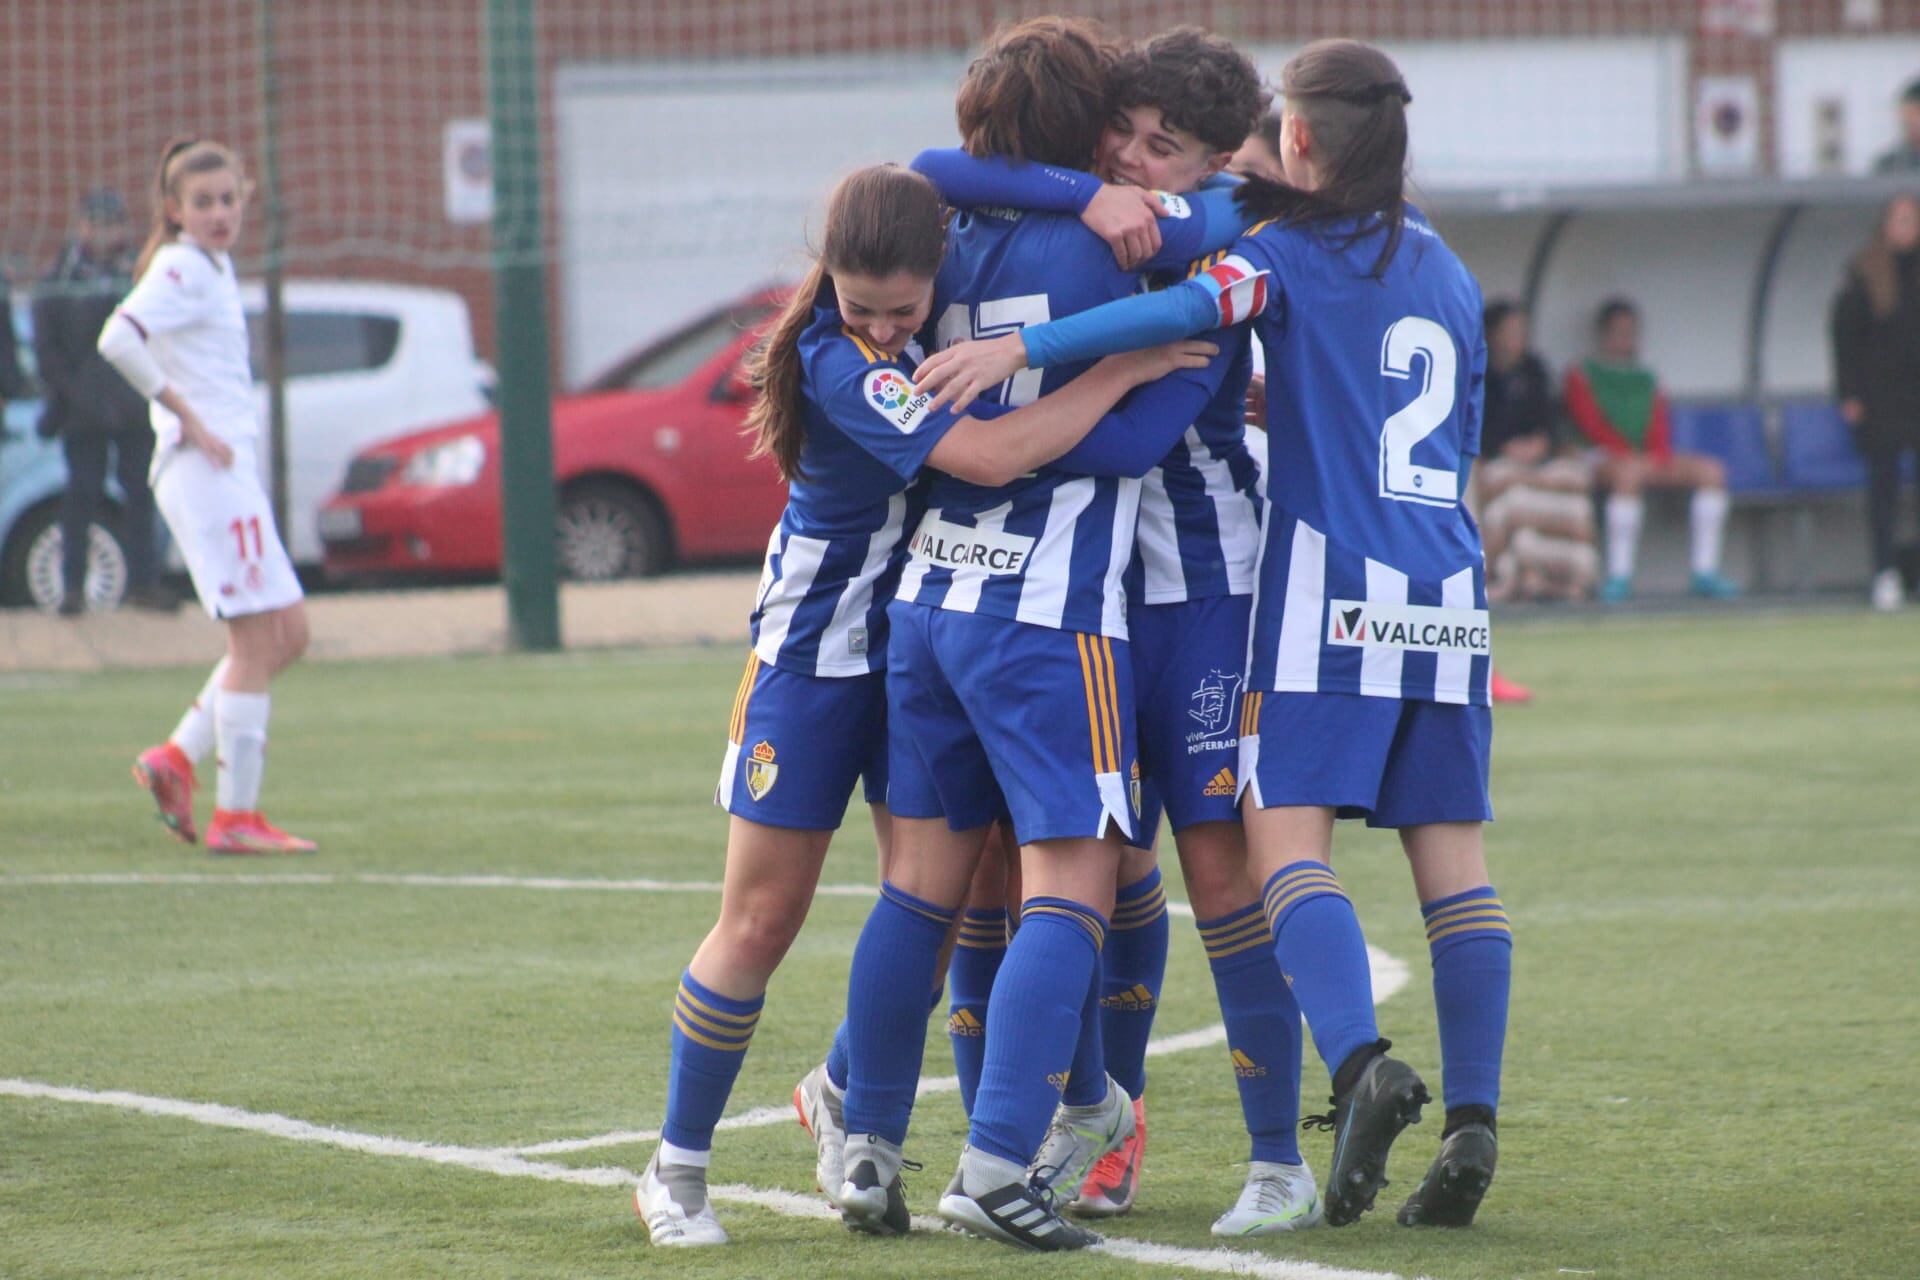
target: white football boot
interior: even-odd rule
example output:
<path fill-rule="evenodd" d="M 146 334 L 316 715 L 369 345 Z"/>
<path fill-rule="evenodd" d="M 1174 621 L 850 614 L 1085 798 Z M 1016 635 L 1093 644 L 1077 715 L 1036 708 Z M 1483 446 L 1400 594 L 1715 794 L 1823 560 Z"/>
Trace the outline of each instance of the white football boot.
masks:
<path fill-rule="evenodd" d="M 844 1151 L 846 1140 L 842 1108 L 844 1096 L 832 1085 L 823 1062 L 809 1072 L 794 1088 L 793 1103 L 800 1122 L 816 1143 L 816 1187 L 834 1207 L 839 1208 L 838 1194 L 845 1179 Z"/>
<path fill-rule="evenodd" d="M 1319 1224 L 1323 1216 L 1323 1208 L 1312 1171 L 1303 1163 L 1298 1165 L 1254 1161 L 1250 1165 L 1246 1183 L 1236 1205 L 1211 1224 L 1212 1235 L 1228 1237 L 1267 1235 L 1308 1228 Z"/>
<path fill-rule="evenodd" d="M 1030 1169 L 1034 1181 L 1051 1189 L 1062 1208 L 1075 1202 L 1091 1169 L 1100 1159 L 1124 1145 L 1136 1132 L 1136 1117 L 1131 1098 L 1119 1083 L 1108 1075 L 1106 1096 L 1100 1103 L 1086 1107 L 1060 1105 Z"/>
<path fill-rule="evenodd" d="M 657 1150 L 643 1173 L 634 1193 L 635 1210 L 648 1227 L 652 1245 L 672 1247 L 695 1247 L 728 1243 L 728 1237 L 715 1215 L 707 1195 L 707 1171 L 705 1167 L 674 1164 L 661 1165 Z"/>
<path fill-rule="evenodd" d="M 900 1174 L 903 1169 L 918 1170 L 920 1165 L 905 1160 L 900 1146 L 874 1134 L 848 1136 L 844 1151 L 845 1177 L 836 1200 L 848 1229 L 879 1236 L 893 1236 L 907 1233 L 912 1225 Z"/>

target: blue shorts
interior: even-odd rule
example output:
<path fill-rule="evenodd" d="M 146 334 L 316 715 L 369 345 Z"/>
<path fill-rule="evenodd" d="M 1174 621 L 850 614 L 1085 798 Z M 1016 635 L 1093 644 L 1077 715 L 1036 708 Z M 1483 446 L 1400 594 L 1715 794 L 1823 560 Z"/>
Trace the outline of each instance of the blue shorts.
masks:
<path fill-rule="evenodd" d="M 903 818 L 944 818 L 956 832 L 980 826 L 1009 815 L 1019 842 L 1104 835 L 1112 829 L 1131 839 L 1138 810 L 1133 689 L 1125 641 L 897 601 L 889 609 L 888 689 L 890 810 Z"/>
<path fill-rule="evenodd" d="M 733 815 L 768 826 L 807 830 L 835 830 L 841 825 L 856 779 L 864 776 L 866 801 L 883 803 L 887 793 L 886 709 L 884 673 L 828 678 L 790 672 L 765 664 L 751 655 L 736 695 L 715 802 Z"/>
<path fill-rule="evenodd" d="M 1149 841 L 1159 828 L 1162 805 L 1175 833 L 1200 822 L 1237 821 L 1238 727 L 1252 598 L 1243 594 L 1160 605 L 1132 605 L 1128 611 L 1129 644 L 1139 708 L 1140 757 L 1144 776 L 1141 828 Z"/>
<path fill-rule="evenodd" d="M 1493 818 L 1488 787 L 1492 725 L 1489 707 L 1340 693 L 1266 692 L 1247 695 L 1239 757 L 1243 789 L 1252 807 L 1333 806 L 1343 818 L 1366 817 L 1369 827 L 1398 828 L 1445 822 L 1489 821 Z"/>

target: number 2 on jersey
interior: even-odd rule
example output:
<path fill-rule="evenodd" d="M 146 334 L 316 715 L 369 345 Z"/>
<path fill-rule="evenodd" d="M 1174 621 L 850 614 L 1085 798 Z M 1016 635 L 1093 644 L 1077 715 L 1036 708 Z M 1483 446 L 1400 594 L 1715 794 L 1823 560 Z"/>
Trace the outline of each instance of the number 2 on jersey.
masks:
<path fill-rule="evenodd" d="M 249 559 L 247 535 L 250 529 L 252 536 L 252 559 L 259 560 L 263 554 L 263 546 L 260 517 L 254 516 L 244 520 L 237 518 L 229 522 L 229 530 L 236 539 L 239 558 L 243 561 Z"/>
<path fill-rule="evenodd" d="M 1453 506 L 1458 500 L 1458 458 L 1448 467 L 1417 465 L 1412 460 L 1413 449 L 1448 420 L 1455 407 L 1457 360 L 1453 339 L 1441 325 L 1424 317 L 1406 316 L 1389 326 L 1383 339 L 1381 359 L 1382 376 L 1404 380 L 1414 378 L 1416 356 L 1423 357 L 1424 382 L 1413 402 L 1385 420 L 1380 439 L 1380 497 L 1437 506 Z"/>

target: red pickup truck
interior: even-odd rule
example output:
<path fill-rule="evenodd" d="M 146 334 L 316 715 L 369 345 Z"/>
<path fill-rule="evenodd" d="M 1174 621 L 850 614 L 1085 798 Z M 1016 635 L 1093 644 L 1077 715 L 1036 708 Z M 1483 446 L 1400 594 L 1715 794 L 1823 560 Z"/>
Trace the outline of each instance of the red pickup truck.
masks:
<path fill-rule="evenodd" d="M 763 289 L 724 306 L 639 349 L 578 392 L 556 397 L 552 410 L 559 566 L 563 575 L 580 581 L 657 573 L 675 563 L 750 558 L 760 554 L 785 502 L 786 489 L 769 459 L 750 460 L 742 427 L 753 395 L 740 370 L 745 357 L 785 300 L 785 290 Z M 352 457 L 341 489 L 320 510 L 319 524 L 328 576 L 341 579 L 498 575 L 503 560 L 498 415 L 491 412 L 383 442 Z"/>

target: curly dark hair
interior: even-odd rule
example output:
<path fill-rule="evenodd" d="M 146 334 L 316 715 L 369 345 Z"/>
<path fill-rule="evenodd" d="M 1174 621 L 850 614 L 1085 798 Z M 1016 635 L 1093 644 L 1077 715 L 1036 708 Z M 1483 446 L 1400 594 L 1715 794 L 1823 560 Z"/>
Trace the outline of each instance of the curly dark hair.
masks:
<path fill-rule="evenodd" d="M 1119 107 L 1151 106 L 1160 110 L 1166 124 L 1194 134 L 1212 151 L 1235 151 L 1259 124 L 1272 99 L 1252 62 L 1227 40 L 1194 26 L 1180 26 L 1132 46 L 1122 54 L 1114 74 L 1114 100 Z"/>

